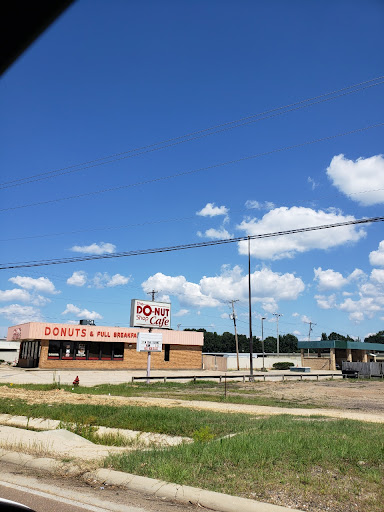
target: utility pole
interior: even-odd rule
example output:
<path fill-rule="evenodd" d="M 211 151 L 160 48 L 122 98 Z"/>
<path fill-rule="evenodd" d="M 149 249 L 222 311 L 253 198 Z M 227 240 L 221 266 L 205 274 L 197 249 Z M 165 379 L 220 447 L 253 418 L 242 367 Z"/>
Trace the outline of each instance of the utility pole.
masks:
<path fill-rule="evenodd" d="M 237 300 L 233 300 L 229 301 L 231 303 L 232 307 L 232 313 L 231 317 L 232 317 L 234 323 L 235 339 L 236 346 L 237 362 L 237 370 L 239 370 L 239 353 L 238 340 L 236 324 L 236 317 L 234 307 L 234 303 L 239 301 L 238 300 L 238 298 Z"/>
<path fill-rule="evenodd" d="M 279 317 L 284 315 L 277 313 L 273 313 L 273 316 L 276 316 L 277 328 L 277 355 L 281 354 L 280 353 L 279 335 L 279 329 L 278 327 Z"/>
<path fill-rule="evenodd" d="M 151 295 L 151 300 L 154 301 L 155 299 L 155 294 L 159 293 L 157 292 L 159 291 L 152 290 L 151 292 L 147 292 L 148 295 Z"/>
<path fill-rule="evenodd" d="M 180 330 L 180 326 L 183 324 L 180 323 L 178 324 L 177 325 L 177 330 Z"/>
<path fill-rule="evenodd" d="M 311 322 L 313 321 L 308 321 L 310 322 L 304 322 L 308 324 L 309 324 L 309 331 L 308 338 L 308 342 L 310 342 L 310 338 L 311 332 L 313 329 L 312 330 L 312 325 L 316 325 L 318 324 Z M 309 348 L 308 346 L 308 350 L 307 354 L 309 355 Z"/>

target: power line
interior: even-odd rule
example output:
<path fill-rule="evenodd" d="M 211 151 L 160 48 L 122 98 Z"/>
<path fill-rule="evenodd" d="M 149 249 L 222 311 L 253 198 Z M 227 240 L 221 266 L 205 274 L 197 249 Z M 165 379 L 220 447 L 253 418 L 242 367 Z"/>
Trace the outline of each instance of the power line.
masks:
<path fill-rule="evenodd" d="M 317 226 L 293 229 L 283 231 L 253 235 L 219 240 L 185 244 L 176 246 L 171 246 L 159 248 L 153 248 L 101 255 L 93 255 L 81 257 L 72 257 L 59 259 L 35 260 L 25 262 L 5 263 L 0 265 L 0 270 L 19 268 L 25 268 L 79 262 L 106 259 L 117 258 L 160 253 L 171 252 L 189 249 L 213 246 L 239 242 L 251 239 L 253 240 L 293 234 L 297 233 L 321 230 L 351 225 L 366 224 L 380 222 L 384 221 L 384 217 L 369 218 Z"/>
<path fill-rule="evenodd" d="M 97 191 L 84 193 L 66 197 L 22 205 L 0 209 L 0 212 L 15 210 L 34 206 L 38 206 L 60 202 L 75 199 L 92 196 L 107 192 L 112 192 L 167 180 L 199 173 L 200 172 L 206 171 L 250 160 L 264 156 L 309 145 L 334 139 L 340 137 L 365 131 L 374 128 L 383 126 L 384 122 L 352 130 L 345 132 L 308 141 L 263 152 L 253 155 L 248 156 L 195 169 L 188 171 L 181 171 L 181 172 L 166 176 L 162 176 L 134 183 L 104 189 Z"/>
<path fill-rule="evenodd" d="M 119 161 L 171 147 L 243 126 L 263 120 L 272 118 L 311 106 L 329 101 L 374 87 L 384 83 L 384 76 L 381 76 L 365 81 L 330 92 L 272 109 L 231 121 L 188 133 L 184 135 L 164 140 L 159 142 L 135 148 L 128 151 L 117 153 L 104 157 L 76 164 L 62 168 L 4 182 L 0 184 L 0 189 L 8 188 L 18 186 L 77 172 L 91 168 Z"/>

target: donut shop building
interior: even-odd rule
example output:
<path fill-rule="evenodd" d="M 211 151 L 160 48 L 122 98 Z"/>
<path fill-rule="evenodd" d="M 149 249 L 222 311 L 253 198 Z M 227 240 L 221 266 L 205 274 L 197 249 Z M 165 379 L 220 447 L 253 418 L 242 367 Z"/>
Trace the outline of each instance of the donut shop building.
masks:
<path fill-rule="evenodd" d="M 152 353 L 151 369 L 202 369 L 202 359 L 203 333 L 199 332 L 171 330 L 167 328 L 133 327 L 123 328 L 119 327 L 97 326 L 91 321 L 81 320 L 80 325 L 38 322 L 31 322 L 9 327 L 7 340 L 20 341 L 20 349 L 18 366 L 30 368 L 34 367 L 45 369 L 145 369 L 147 365 L 147 354 L 136 350 L 139 333 L 149 332 L 162 334 L 162 345 L 161 352 Z M 143 318 L 143 323 L 150 325 L 159 325 L 166 322 L 162 319 L 150 324 L 148 318 Z"/>

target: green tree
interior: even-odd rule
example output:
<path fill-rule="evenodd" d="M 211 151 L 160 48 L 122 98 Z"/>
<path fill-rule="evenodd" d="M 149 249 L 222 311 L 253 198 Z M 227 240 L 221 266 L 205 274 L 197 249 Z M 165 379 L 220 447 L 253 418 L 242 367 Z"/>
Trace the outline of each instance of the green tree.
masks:
<path fill-rule="evenodd" d="M 375 334 L 373 334 L 369 336 L 364 339 L 364 342 L 373 343 L 379 343 L 384 344 L 384 331 L 379 331 Z"/>

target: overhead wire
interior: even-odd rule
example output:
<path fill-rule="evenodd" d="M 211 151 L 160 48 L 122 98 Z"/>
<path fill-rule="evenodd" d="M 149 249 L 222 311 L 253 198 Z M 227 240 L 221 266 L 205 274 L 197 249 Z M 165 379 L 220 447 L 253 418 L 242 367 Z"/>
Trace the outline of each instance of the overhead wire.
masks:
<path fill-rule="evenodd" d="M 247 161 L 272 154 L 302 147 L 348 135 L 362 132 L 374 128 L 384 126 L 384 122 L 375 124 L 341 133 L 328 136 L 317 139 L 275 149 L 240 158 L 211 165 L 187 171 L 183 171 L 165 176 L 160 176 L 155 178 L 149 179 L 134 183 L 112 187 L 96 191 L 79 194 L 71 196 L 32 203 L 4 208 L 0 209 L 0 212 L 4 212 L 19 209 L 50 204 L 75 199 L 93 196 L 108 192 L 112 192 L 135 187 L 168 180 L 176 178 L 195 174 L 238 163 Z"/>
<path fill-rule="evenodd" d="M 336 90 L 296 102 L 224 123 L 200 130 L 190 132 L 184 135 L 159 141 L 159 142 L 138 147 L 133 149 L 92 160 L 50 171 L 8 181 L 0 183 L 0 189 L 5 189 L 72 173 L 134 157 L 144 154 L 164 149 L 226 131 L 263 120 L 272 118 L 311 106 L 329 101 L 384 84 L 384 75 L 378 77 Z"/>
<path fill-rule="evenodd" d="M 384 217 L 371 217 L 373 218 L 358 219 L 324 225 L 300 228 L 268 233 L 238 237 L 234 238 L 185 244 L 174 246 L 136 250 L 109 254 L 97 255 L 92 255 L 80 257 L 71 257 L 58 259 L 36 260 L 21 262 L 4 263 L 0 265 L 0 270 L 19 268 L 24 268 L 62 264 L 96 260 L 117 258 L 169 252 L 227 244 L 250 240 L 255 240 L 293 234 L 334 228 L 352 225 L 358 225 L 376 223 L 384 221 Z"/>

